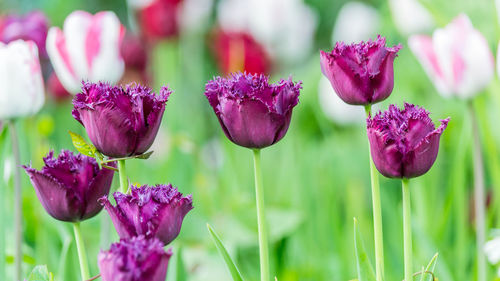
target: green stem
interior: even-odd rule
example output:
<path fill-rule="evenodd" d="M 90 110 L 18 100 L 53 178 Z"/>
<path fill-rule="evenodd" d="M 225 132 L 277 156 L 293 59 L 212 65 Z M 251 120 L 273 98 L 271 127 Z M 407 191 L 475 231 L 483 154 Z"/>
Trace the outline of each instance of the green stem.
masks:
<path fill-rule="evenodd" d="M 128 186 L 128 180 L 126 175 L 126 171 L 125 160 L 118 160 L 119 177 L 120 183 L 120 191 L 125 194 L 126 192 L 127 194 Z"/>
<path fill-rule="evenodd" d="M 15 235 L 15 280 L 22 280 L 22 236 L 22 195 L 20 173 L 20 159 L 19 140 L 17 135 L 17 131 L 13 120 L 8 121 L 9 131 L 11 138 L 12 150 L 15 162 L 14 173 L 14 213 Z"/>
<path fill-rule="evenodd" d="M 259 244 L 260 252 L 260 259 L 261 281 L 270 281 L 269 256 L 267 233 L 267 227 L 265 215 L 264 194 L 262 184 L 261 168 L 260 159 L 260 149 L 253 149 L 254 162 L 255 184 L 258 227 Z"/>
<path fill-rule="evenodd" d="M 370 172 L 371 180 L 372 202 L 373 214 L 374 232 L 375 252 L 376 274 L 376 281 L 384 281 L 384 258 L 383 237 L 382 218 L 381 205 L 380 192 L 379 177 L 378 172 L 372 159 L 370 146 L 368 143 L 369 152 Z M 365 110 L 368 118 L 371 113 L 371 105 L 366 105 Z"/>
<path fill-rule="evenodd" d="M 80 229 L 80 223 L 76 221 L 73 225 L 74 230 L 75 238 L 78 254 L 82 279 L 84 281 L 90 278 L 88 263 L 86 252 Z"/>
<path fill-rule="evenodd" d="M 486 259 L 483 251 L 485 240 L 485 194 L 484 171 L 483 161 L 479 133 L 479 128 L 473 104 L 470 101 L 468 105 L 473 131 L 473 154 L 474 188 L 474 200 L 476 229 L 477 273 L 477 281 L 485 281 L 487 277 L 486 274 Z"/>
<path fill-rule="evenodd" d="M 413 280 L 412 276 L 413 272 L 412 267 L 412 245 L 411 222 L 411 207 L 410 194 L 409 179 L 402 179 L 403 215 L 403 223 L 404 245 L 404 269 L 405 281 L 411 281 Z"/>

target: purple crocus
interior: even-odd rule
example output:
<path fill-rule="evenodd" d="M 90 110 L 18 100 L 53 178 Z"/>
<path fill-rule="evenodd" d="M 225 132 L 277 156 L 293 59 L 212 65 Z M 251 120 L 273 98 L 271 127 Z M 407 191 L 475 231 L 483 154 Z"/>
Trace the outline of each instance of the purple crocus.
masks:
<path fill-rule="evenodd" d="M 100 271 L 101 277 L 103 281 L 164 281 L 166 277 L 168 264 L 170 258 L 172 254 L 170 248 L 166 253 L 163 248 L 163 244 L 157 239 L 147 239 L 142 236 L 134 237 L 128 240 L 124 239 L 117 243 L 113 243 L 108 251 L 101 251 L 98 256 L 98 264 Z"/>
<path fill-rule="evenodd" d="M 371 150 L 371 154 L 375 165 L 381 174 L 387 177 L 396 178 L 410 178 L 417 177 L 427 172 L 431 167 L 436 159 L 438 153 L 440 136 L 449 122 L 449 118 L 441 120 L 441 125 L 436 129 L 434 124 L 429 116 L 429 112 L 424 109 L 406 102 L 404 108 L 400 109 L 394 105 L 390 105 L 388 110 L 384 112 L 380 112 L 373 117 L 367 120 L 367 129 Z"/>
<path fill-rule="evenodd" d="M 384 100 L 391 94 L 394 84 L 394 78 L 393 63 L 398 51 L 402 48 L 399 44 L 391 48 L 386 46 L 386 42 L 385 38 L 379 35 L 375 41 L 370 40 L 366 42 L 362 42 L 355 44 L 347 45 L 342 42 L 337 42 L 334 49 L 330 52 L 320 51 L 320 60 L 322 73 L 329 79 L 332 86 L 335 91 L 344 102 L 354 105 L 364 105 L 373 104 Z"/>
<path fill-rule="evenodd" d="M 76 95 L 73 101 L 74 107 L 72 116 L 84 126 L 91 141 L 100 152 L 110 157 L 124 157 L 142 154 L 148 150 L 152 144 L 158 131 L 168 98 L 171 92 L 167 87 L 162 87 L 158 96 L 150 88 L 134 84 L 125 87 L 117 86 L 112 86 L 106 83 L 83 83 L 82 92 Z"/>
<path fill-rule="evenodd" d="M 297 105 L 302 82 L 294 83 L 290 78 L 286 80 L 282 79 L 274 84 L 269 84 L 269 77 L 261 74 L 250 75 L 252 74 L 235 73 L 226 78 L 217 77 L 206 84 L 205 94 L 219 121 L 226 136 L 233 142 L 238 145 L 249 148 L 264 148 L 277 142 L 285 136 L 289 126 L 293 108 Z"/>
<path fill-rule="evenodd" d="M 45 45 L 49 24 L 47 17 L 40 11 L 35 11 L 24 15 L 19 15 L 9 14 L 3 21 L 0 28 L 0 41 L 7 43 L 20 39 L 33 41 L 37 46 L 41 57 L 46 59 L 47 55 Z"/>
<path fill-rule="evenodd" d="M 82 221 L 90 218 L 101 212 L 102 206 L 98 203 L 98 199 L 108 195 L 112 181 L 114 172 L 108 169 L 99 169 L 97 162 L 93 158 L 79 154 L 74 154 L 70 151 L 66 150 L 62 150 L 56 159 L 52 150 L 47 156 L 43 158 L 45 165 L 40 171 L 30 167 L 23 166 L 30 178 L 38 198 L 47 212 L 53 217 L 58 220 L 72 222 Z M 114 167 L 114 163 L 109 164 Z"/>
<path fill-rule="evenodd" d="M 100 199 L 99 202 L 104 205 L 111 218 L 119 237 L 127 239 L 135 236 L 142 235 L 148 238 L 156 237 L 166 245 L 175 239 L 179 234 L 184 217 L 193 208 L 191 194 L 185 197 L 175 188 L 171 184 L 163 185 L 149 186 L 145 185 L 141 187 L 131 187 L 131 193 L 127 195 L 116 191 L 113 195 L 116 202 L 116 206 L 112 205 L 106 196 Z"/>

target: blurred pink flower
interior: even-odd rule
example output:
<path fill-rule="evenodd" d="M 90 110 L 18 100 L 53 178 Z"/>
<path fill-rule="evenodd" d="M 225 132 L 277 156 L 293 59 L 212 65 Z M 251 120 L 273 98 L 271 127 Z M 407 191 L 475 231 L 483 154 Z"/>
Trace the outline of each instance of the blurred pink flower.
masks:
<path fill-rule="evenodd" d="M 102 81 L 112 83 L 116 83 L 122 76 L 124 69 L 124 62 L 120 52 L 120 47 L 124 34 L 125 30 L 117 17 L 114 13 L 109 11 L 99 12 L 93 15 L 83 11 L 73 11 L 65 20 L 63 30 L 56 27 L 50 28 L 47 39 L 47 51 L 55 71 L 62 85 L 71 93 L 76 94 L 80 89 L 82 80 L 87 80 L 91 82 L 95 82 Z"/>
<path fill-rule="evenodd" d="M 47 18 L 42 11 L 34 11 L 24 15 L 8 14 L 3 20 L 0 29 L 0 41 L 7 43 L 18 39 L 34 41 L 38 48 L 40 56 L 46 58 L 47 56 L 45 46 L 49 23 Z"/>
<path fill-rule="evenodd" d="M 410 37 L 408 43 L 410 48 L 419 61 L 441 95 L 445 97 L 458 97 L 464 99 L 471 98 L 483 90 L 490 82 L 494 74 L 494 59 L 492 53 L 489 48 L 487 41 L 481 33 L 473 27 L 471 21 L 465 14 L 461 14 L 445 27 L 435 30 L 432 37 L 424 35 L 415 35 Z"/>
<path fill-rule="evenodd" d="M 154 40 L 169 38 L 177 35 L 179 30 L 179 15 L 181 0 L 154 0 L 148 5 L 142 8 L 139 12 L 139 20 L 143 34 L 147 39 Z"/>

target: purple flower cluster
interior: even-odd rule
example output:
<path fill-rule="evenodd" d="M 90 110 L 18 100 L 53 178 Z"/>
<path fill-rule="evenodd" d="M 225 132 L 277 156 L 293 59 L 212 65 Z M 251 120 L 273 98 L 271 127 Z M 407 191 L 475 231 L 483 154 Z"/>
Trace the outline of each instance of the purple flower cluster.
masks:
<path fill-rule="evenodd" d="M 436 159 L 438 153 L 440 137 L 448 123 L 449 118 L 442 120 L 440 125 L 437 129 L 429 116 L 429 112 L 424 109 L 411 104 L 405 103 L 404 108 L 400 110 L 396 105 L 391 105 L 387 111 L 378 113 L 374 117 L 367 120 L 367 126 L 372 158 L 378 170 L 385 176 L 393 178 L 410 178 L 417 177 L 425 173 L 429 170 Z"/>
<path fill-rule="evenodd" d="M 364 105 L 376 103 L 384 100 L 391 94 L 394 84 L 394 76 L 393 63 L 398 51 L 402 48 L 399 44 L 393 47 L 386 47 L 386 42 L 385 38 L 379 35 L 375 41 L 370 40 L 366 42 L 362 42 L 355 44 L 347 45 L 342 42 L 337 42 L 334 49 L 330 52 L 320 51 L 321 67 L 322 72 L 330 81 L 335 91 L 344 102 L 354 105 Z"/>
<path fill-rule="evenodd" d="M 112 86 L 106 83 L 83 83 L 82 90 L 73 100 L 74 108 L 72 113 L 74 118 L 84 126 L 90 139 L 97 149 L 106 156 L 115 157 L 123 157 L 142 154 L 150 148 L 157 134 L 165 108 L 166 103 L 171 92 L 167 87 L 162 87 L 158 96 L 150 88 L 138 85 L 128 85 L 124 88 L 119 86 Z"/>
<path fill-rule="evenodd" d="M 185 197 L 175 188 L 171 184 L 151 186 L 131 187 L 130 195 L 117 192 L 113 193 L 116 203 L 116 207 L 112 205 L 106 196 L 98 200 L 107 210 L 118 233 L 120 238 L 127 239 L 137 236 L 143 235 L 147 238 L 157 237 L 165 246 L 173 241 L 179 234 L 184 217 L 193 208 L 191 194 Z"/>
<path fill-rule="evenodd" d="M 261 74 L 251 74 L 235 73 L 226 78 L 217 77 L 206 84 L 205 94 L 219 121 L 226 136 L 233 142 L 238 145 L 249 148 L 263 148 L 271 145 L 282 139 L 287 132 L 290 122 L 293 108 L 298 104 L 299 93 L 302 86 L 301 82 L 295 83 L 290 79 L 282 80 L 274 84 L 269 84 L 269 77 Z"/>
<path fill-rule="evenodd" d="M 101 251 L 98 256 L 98 264 L 101 274 L 102 281 L 165 281 L 167 270 L 169 260 L 172 255 L 171 250 L 165 251 L 161 242 L 155 238 L 151 239 L 147 239 L 142 236 L 138 236 L 112 244 L 108 251 Z"/>
<path fill-rule="evenodd" d="M 108 195 L 112 181 L 114 171 L 106 169 L 99 169 L 97 162 L 93 158 L 79 154 L 75 154 L 66 150 L 62 150 L 58 157 L 54 159 L 54 155 L 52 151 L 44 158 L 45 166 L 39 171 L 33 168 L 25 166 L 24 167 L 35 189 L 37 195 L 43 206 L 50 215 L 58 220 L 75 222 L 87 219 L 92 217 L 99 213 L 102 207 L 97 200 L 102 197 Z M 110 165 L 115 166 L 112 162 Z"/>

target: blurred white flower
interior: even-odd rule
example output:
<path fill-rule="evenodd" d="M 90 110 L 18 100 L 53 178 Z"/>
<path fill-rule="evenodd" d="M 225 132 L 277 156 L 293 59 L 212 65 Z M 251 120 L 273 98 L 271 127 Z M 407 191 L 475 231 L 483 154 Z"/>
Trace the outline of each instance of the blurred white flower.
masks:
<path fill-rule="evenodd" d="M 389 4 L 395 26 L 399 32 L 406 36 L 418 33 L 427 31 L 433 28 L 435 24 L 432 16 L 427 9 L 420 4 L 418 0 L 389 0 Z"/>
<path fill-rule="evenodd" d="M 45 100 L 43 80 L 40 65 L 37 46 L 34 42 L 30 41 L 17 40 L 7 44 L 0 43 L 0 120 L 3 120 L 31 115 L 39 111 L 43 105 Z"/>
<path fill-rule="evenodd" d="M 314 33 L 317 22 L 316 16 L 310 8 L 301 0 L 221 0 L 217 8 L 218 14 L 218 21 L 223 30 L 239 32 L 246 31 L 252 34 L 259 43 L 263 44 L 268 52 L 272 57 L 285 62 L 295 62 L 299 61 L 309 54 L 314 40 Z"/>
<path fill-rule="evenodd" d="M 441 95 L 445 97 L 450 97 L 455 96 L 464 99 L 470 98 L 481 92 L 491 81 L 494 75 L 494 58 L 487 41 L 481 33 L 473 27 L 467 15 L 461 14 L 445 27 L 435 30 L 432 37 L 424 35 L 415 35 L 410 37 L 408 43 L 410 48 L 419 61 Z"/>
<path fill-rule="evenodd" d="M 67 91 L 74 94 L 80 90 L 82 80 L 88 80 L 92 82 L 104 81 L 114 84 L 120 79 L 124 71 L 124 62 L 120 52 L 121 42 L 123 38 L 125 30 L 116 15 L 111 11 L 99 12 L 93 15 L 83 11 L 73 11 L 65 20 L 63 30 L 53 26 L 49 31 L 46 42 L 48 54 L 58 78 Z"/>
<path fill-rule="evenodd" d="M 485 243 L 484 247 L 484 251 L 491 265 L 498 265 L 500 261 L 500 236 L 498 236 Z M 497 273 L 498 276 L 500 276 L 500 268 L 499 266 Z"/>
<path fill-rule="evenodd" d="M 354 42 L 365 41 L 371 38 L 375 38 L 380 26 L 380 15 L 376 9 L 368 5 L 361 2 L 348 2 L 342 6 L 338 13 L 332 36 L 332 42 L 342 41 L 349 44 Z"/>
<path fill-rule="evenodd" d="M 335 92 L 328 79 L 324 76 L 322 76 L 319 82 L 318 90 L 319 98 L 319 103 L 322 110 L 327 117 L 332 121 L 340 125 L 344 125 L 363 124 L 366 118 L 364 109 L 362 106 L 352 105 L 346 103 L 342 100 L 339 97 Z"/>
<path fill-rule="evenodd" d="M 184 31 L 195 31 L 207 27 L 207 22 L 208 22 L 213 5 L 213 0 L 184 0 L 181 5 L 182 5 L 179 11 L 180 15 L 179 17 L 180 21 L 180 25 Z"/>
<path fill-rule="evenodd" d="M 224 153 L 220 142 L 218 138 L 214 138 L 206 143 L 202 147 L 201 154 L 201 158 L 205 166 L 213 170 L 217 170 L 221 168 L 224 162 Z"/>

